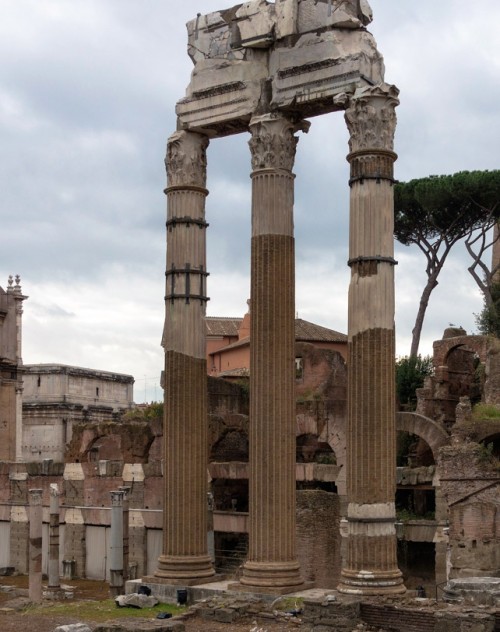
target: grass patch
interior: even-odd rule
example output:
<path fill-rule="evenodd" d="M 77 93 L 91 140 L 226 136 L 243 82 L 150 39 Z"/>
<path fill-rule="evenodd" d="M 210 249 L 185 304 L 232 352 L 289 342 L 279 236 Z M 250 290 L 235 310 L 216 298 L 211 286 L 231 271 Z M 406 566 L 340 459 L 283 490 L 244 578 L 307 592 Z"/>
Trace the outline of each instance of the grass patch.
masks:
<path fill-rule="evenodd" d="M 500 408 L 492 404 L 486 404 L 478 403 L 473 407 L 472 415 L 474 420 L 485 420 L 489 419 L 494 420 L 500 420 Z"/>
<path fill-rule="evenodd" d="M 299 597 L 282 597 L 275 600 L 273 607 L 274 609 L 282 611 L 299 610 L 303 609 L 303 598 Z"/>
<path fill-rule="evenodd" d="M 113 599 L 109 599 L 102 601 L 85 600 L 75 601 L 69 601 L 52 605 L 43 605 L 29 606 L 24 612 L 29 615 L 52 616 L 62 616 L 73 617 L 80 620 L 102 623 L 111 619 L 140 618 L 155 618 L 158 613 L 166 611 L 170 613 L 174 616 L 183 612 L 187 609 L 179 607 L 172 604 L 159 604 L 151 608 L 118 607 Z"/>
<path fill-rule="evenodd" d="M 396 514 L 397 520 L 402 522 L 422 520 L 435 520 L 435 511 L 429 511 L 422 515 L 421 514 L 417 514 L 410 510 L 406 508 L 402 509 L 396 509 Z"/>

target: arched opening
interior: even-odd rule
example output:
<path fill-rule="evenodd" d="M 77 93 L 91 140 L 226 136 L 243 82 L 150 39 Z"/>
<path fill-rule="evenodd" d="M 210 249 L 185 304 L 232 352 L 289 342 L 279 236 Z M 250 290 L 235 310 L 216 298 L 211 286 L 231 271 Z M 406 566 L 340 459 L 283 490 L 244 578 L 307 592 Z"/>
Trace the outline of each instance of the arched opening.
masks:
<path fill-rule="evenodd" d="M 122 439 L 120 435 L 116 434 L 98 436 L 89 444 L 85 452 L 84 460 L 91 462 L 96 462 L 102 460 L 113 460 L 117 461 L 122 460 Z"/>
<path fill-rule="evenodd" d="M 481 443 L 484 447 L 487 454 L 492 456 L 499 460 L 500 460 L 500 433 L 496 433 L 486 437 L 482 439 Z"/>
<path fill-rule="evenodd" d="M 313 434 L 301 434 L 296 439 L 296 463 L 318 463 L 336 465 L 336 460 L 335 453 L 329 444 L 319 440 L 317 436 Z"/>
<path fill-rule="evenodd" d="M 224 433 L 220 439 L 213 445 L 210 454 L 209 460 L 217 462 L 228 462 L 233 461 L 248 462 L 249 456 L 249 447 L 248 434 L 240 428 L 229 428 Z"/>

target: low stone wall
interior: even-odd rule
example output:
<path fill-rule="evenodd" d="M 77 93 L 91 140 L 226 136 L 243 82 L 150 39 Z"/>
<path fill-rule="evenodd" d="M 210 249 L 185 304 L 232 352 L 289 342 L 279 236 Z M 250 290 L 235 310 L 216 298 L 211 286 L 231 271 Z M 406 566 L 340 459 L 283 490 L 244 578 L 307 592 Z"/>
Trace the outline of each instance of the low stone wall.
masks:
<path fill-rule="evenodd" d="M 496 624 L 498 614 L 493 611 L 487 612 L 469 609 L 465 611 L 458 608 L 452 609 L 446 609 L 439 605 L 437 610 L 435 603 L 431 606 L 427 607 L 416 605 L 403 607 L 389 604 L 363 603 L 354 602 L 349 604 L 333 601 L 304 600 L 304 611 L 301 616 L 304 624 L 309 624 L 308 632 L 347 632 L 351 632 L 359 622 L 372 626 L 380 632 L 499 632 L 500 628 Z"/>

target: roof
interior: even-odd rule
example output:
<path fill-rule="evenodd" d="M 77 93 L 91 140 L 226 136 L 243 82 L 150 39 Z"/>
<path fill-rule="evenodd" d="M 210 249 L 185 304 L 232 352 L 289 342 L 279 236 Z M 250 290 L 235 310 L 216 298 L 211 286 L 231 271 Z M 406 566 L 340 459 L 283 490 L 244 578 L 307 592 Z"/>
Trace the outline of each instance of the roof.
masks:
<path fill-rule="evenodd" d="M 237 337 L 239 328 L 243 319 L 242 318 L 224 317 L 206 317 L 206 332 L 207 336 L 233 336 Z"/>
<path fill-rule="evenodd" d="M 296 342 L 328 342 L 347 343 L 347 335 L 341 333 L 301 319 L 295 319 L 295 338 Z M 229 350 L 250 344 L 250 337 L 246 337 L 229 345 L 223 347 L 211 353 L 210 355 L 215 355 L 220 353 L 224 353 Z"/>
<path fill-rule="evenodd" d="M 295 321 L 295 341 L 338 342 L 346 343 L 348 339 L 347 335 L 302 319 L 297 318 Z"/>
<path fill-rule="evenodd" d="M 42 374 L 54 375 L 58 374 L 69 375 L 80 377 L 86 377 L 92 379 L 96 379 L 116 381 L 120 382 L 133 384 L 135 380 L 132 375 L 125 374 L 101 370 L 92 369 L 63 364 L 49 363 L 43 363 L 39 364 L 22 364 L 22 373 L 26 375 L 30 374 L 37 375 Z"/>

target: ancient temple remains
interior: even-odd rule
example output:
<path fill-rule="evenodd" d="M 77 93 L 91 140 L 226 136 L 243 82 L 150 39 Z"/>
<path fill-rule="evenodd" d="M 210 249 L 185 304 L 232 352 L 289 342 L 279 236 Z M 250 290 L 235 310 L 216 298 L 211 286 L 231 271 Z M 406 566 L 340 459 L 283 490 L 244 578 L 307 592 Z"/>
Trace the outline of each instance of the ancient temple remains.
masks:
<path fill-rule="evenodd" d="M 307 132 L 310 117 L 343 110 L 350 135 L 348 160 L 351 167 L 349 262 L 351 277 L 349 296 L 349 340 L 347 556 L 339 588 L 342 592 L 373 594 L 396 593 L 405 591 L 396 558 L 395 505 L 394 314 L 393 199 L 393 147 L 398 89 L 385 83 L 383 60 L 367 27 L 372 13 L 366 0 L 257 0 L 198 17 L 188 23 L 188 50 L 195 67 L 185 97 L 177 103 L 178 127 L 167 143 L 167 239 L 165 347 L 165 433 L 164 544 L 154 578 L 167 583 L 201 583 L 215 574 L 207 548 L 207 421 L 205 344 L 206 276 L 206 150 L 211 138 L 249 132 L 252 182 L 250 478 L 249 554 L 240 579 L 242 589 L 289 592 L 303 584 L 295 547 L 294 292 L 293 167 L 299 131 Z"/>

